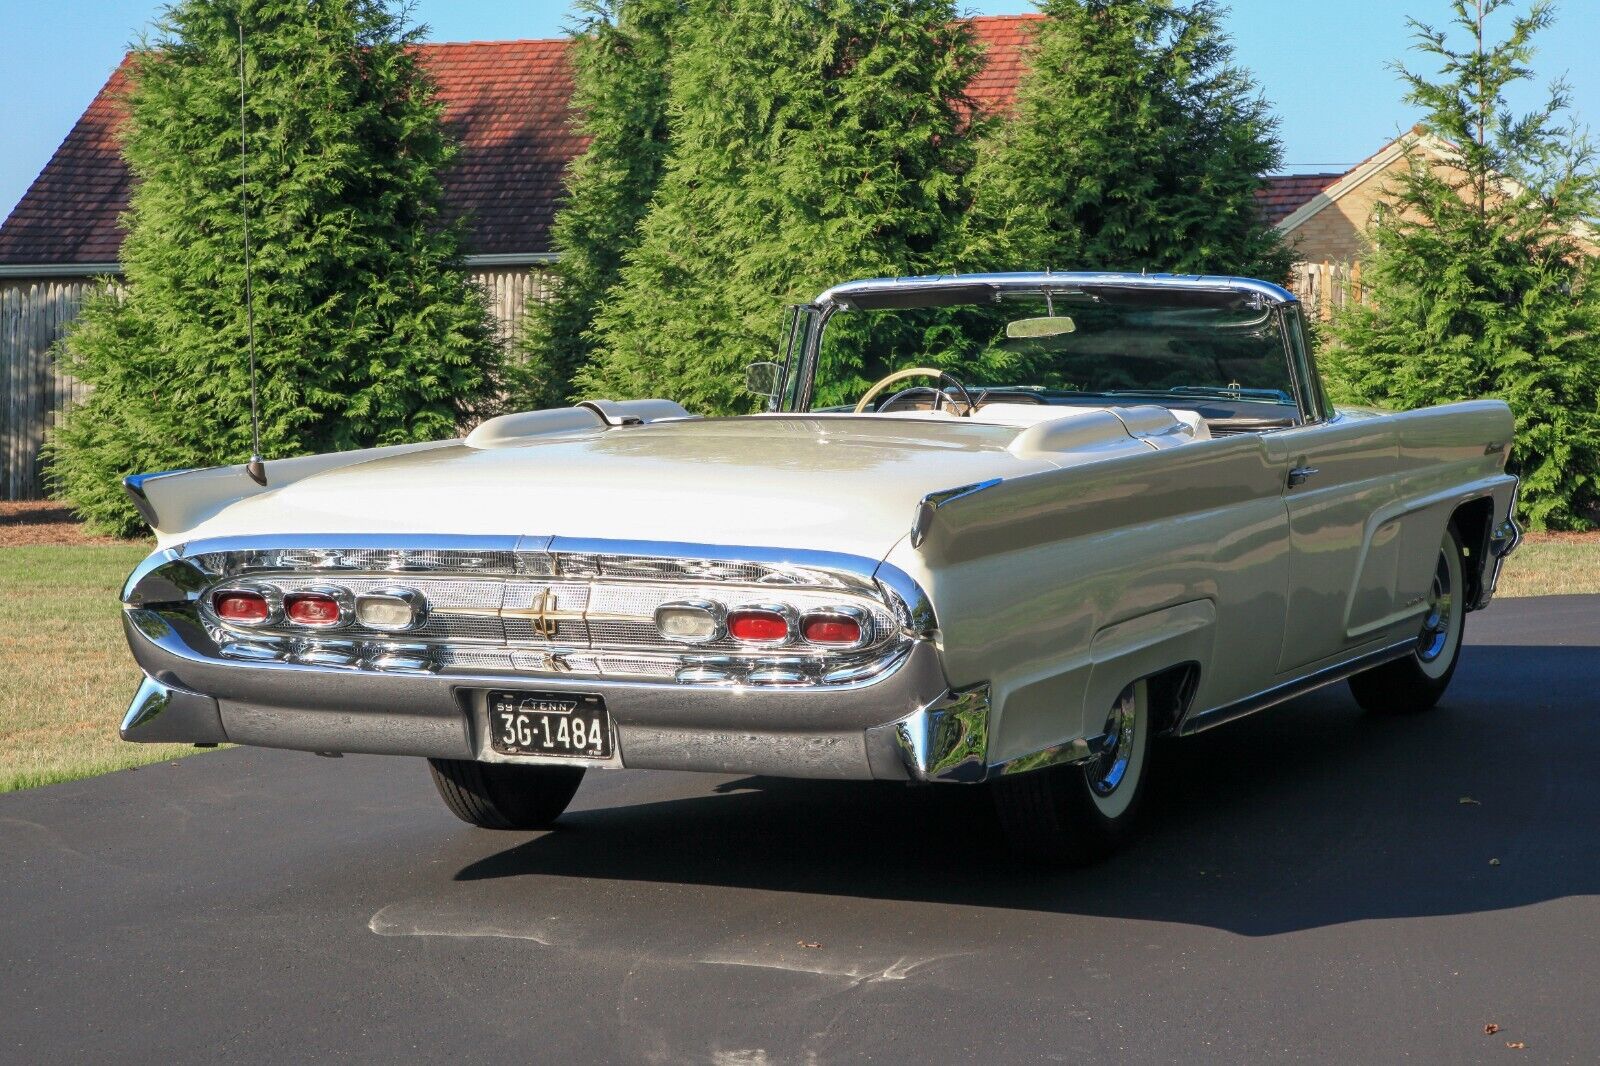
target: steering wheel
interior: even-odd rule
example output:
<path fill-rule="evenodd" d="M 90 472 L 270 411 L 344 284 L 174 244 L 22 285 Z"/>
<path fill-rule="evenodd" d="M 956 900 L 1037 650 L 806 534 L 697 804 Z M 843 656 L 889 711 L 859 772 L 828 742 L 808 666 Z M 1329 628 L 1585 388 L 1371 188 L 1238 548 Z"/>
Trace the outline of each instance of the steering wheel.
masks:
<path fill-rule="evenodd" d="M 974 401 L 965 386 L 951 374 L 938 368 L 918 367 L 904 369 L 887 375 L 873 384 L 858 402 L 854 409 L 854 414 L 864 413 L 875 398 L 889 386 L 899 381 L 918 376 L 936 377 L 942 384 L 948 383 L 956 389 L 966 407 L 963 417 L 970 417 L 975 407 Z M 902 391 L 889 398 L 879 409 L 885 407 L 903 394 L 920 390 L 926 386 Z M 946 395 L 941 389 L 934 390 L 940 399 L 935 401 L 935 410 L 941 406 Z"/>

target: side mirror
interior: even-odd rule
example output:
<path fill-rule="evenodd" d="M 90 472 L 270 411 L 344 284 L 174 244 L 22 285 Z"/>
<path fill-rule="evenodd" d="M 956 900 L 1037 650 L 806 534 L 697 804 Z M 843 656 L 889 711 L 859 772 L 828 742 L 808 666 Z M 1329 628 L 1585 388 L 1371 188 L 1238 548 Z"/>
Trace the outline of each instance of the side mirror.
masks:
<path fill-rule="evenodd" d="M 776 393 L 782 368 L 777 362 L 763 361 L 746 365 L 746 390 L 758 396 L 771 397 Z"/>

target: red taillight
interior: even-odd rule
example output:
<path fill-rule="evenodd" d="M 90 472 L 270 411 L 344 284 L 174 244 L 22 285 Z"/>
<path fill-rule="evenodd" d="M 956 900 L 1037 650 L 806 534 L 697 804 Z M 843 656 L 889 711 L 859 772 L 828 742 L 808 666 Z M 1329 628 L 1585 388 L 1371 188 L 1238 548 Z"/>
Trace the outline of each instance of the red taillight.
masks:
<path fill-rule="evenodd" d="M 789 623 L 783 615 L 775 611 L 763 610 L 740 610 L 728 614 L 726 621 L 727 631 L 735 639 L 753 642 L 781 642 L 789 637 Z"/>
<path fill-rule="evenodd" d="M 286 596 L 284 600 L 285 614 L 289 620 L 300 625 L 313 626 L 329 626 L 341 622 L 341 611 L 338 603 L 333 597 L 320 593 L 300 593 Z"/>
<path fill-rule="evenodd" d="M 860 622 L 852 618 L 828 614 L 813 614 L 805 617 L 802 621 L 802 634 L 808 642 L 825 645 L 855 645 L 860 643 L 862 635 Z"/>
<path fill-rule="evenodd" d="M 259 593 L 244 591 L 217 592 L 213 597 L 213 607 L 218 617 L 225 621 L 244 623 L 258 623 L 267 620 L 271 611 L 265 596 Z"/>

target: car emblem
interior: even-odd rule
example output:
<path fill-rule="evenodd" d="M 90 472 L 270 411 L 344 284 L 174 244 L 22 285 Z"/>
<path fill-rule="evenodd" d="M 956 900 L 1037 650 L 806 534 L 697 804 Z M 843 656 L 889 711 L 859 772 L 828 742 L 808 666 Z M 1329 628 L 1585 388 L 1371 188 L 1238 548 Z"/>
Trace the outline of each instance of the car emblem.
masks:
<path fill-rule="evenodd" d="M 536 634 L 545 639 L 552 639 L 556 636 L 561 613 L 558 609 L 558 596 L 548 588 L 540 590 L 528 608 L 501 608 L 500 615 L 506 618 L 524 618 L 529 619 Z"/>

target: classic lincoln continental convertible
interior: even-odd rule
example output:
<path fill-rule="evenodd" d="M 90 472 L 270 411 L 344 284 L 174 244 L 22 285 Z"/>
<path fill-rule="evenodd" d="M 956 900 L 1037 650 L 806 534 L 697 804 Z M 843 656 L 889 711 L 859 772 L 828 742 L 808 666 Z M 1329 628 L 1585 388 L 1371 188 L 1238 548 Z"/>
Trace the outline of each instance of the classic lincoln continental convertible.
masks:
<path fill-rule="evenodd" d="M 587 769 L 652 768 L 807 777 L 982 784 L 1019 848 L 1064 862 L 1091 860 L 1125 839 L 1149 779 L 1151 737 L 1195 734 L 1344 678 L 1370 712 L 1419 712 L 1440 700 L 1460 657 L 1465 614 L 1489 602 L 1503 558 L 1517 545 L 1508 407 L 1488 400 L 1395 414 L 1332 408 L 1316 373 L 1300 305 L 1277 285 L 1237 278 L 1051 273 L 866 280 L 840 285 L 790 312 L 781 361 L 751 367 L 757 415 L 697 418 L 670 400 L 601 401 L 489 419 L 458 440 L 268 461 L 262 487 L 240 466 L 133 476 L 125 484 L 160 540 L 123 591 L 127 639 L 146 676 L 121 727 L 124 739 L 423 756 L 450 811 L 474 825 L 507 830 L 547 826 L 562 813 Z"/>

